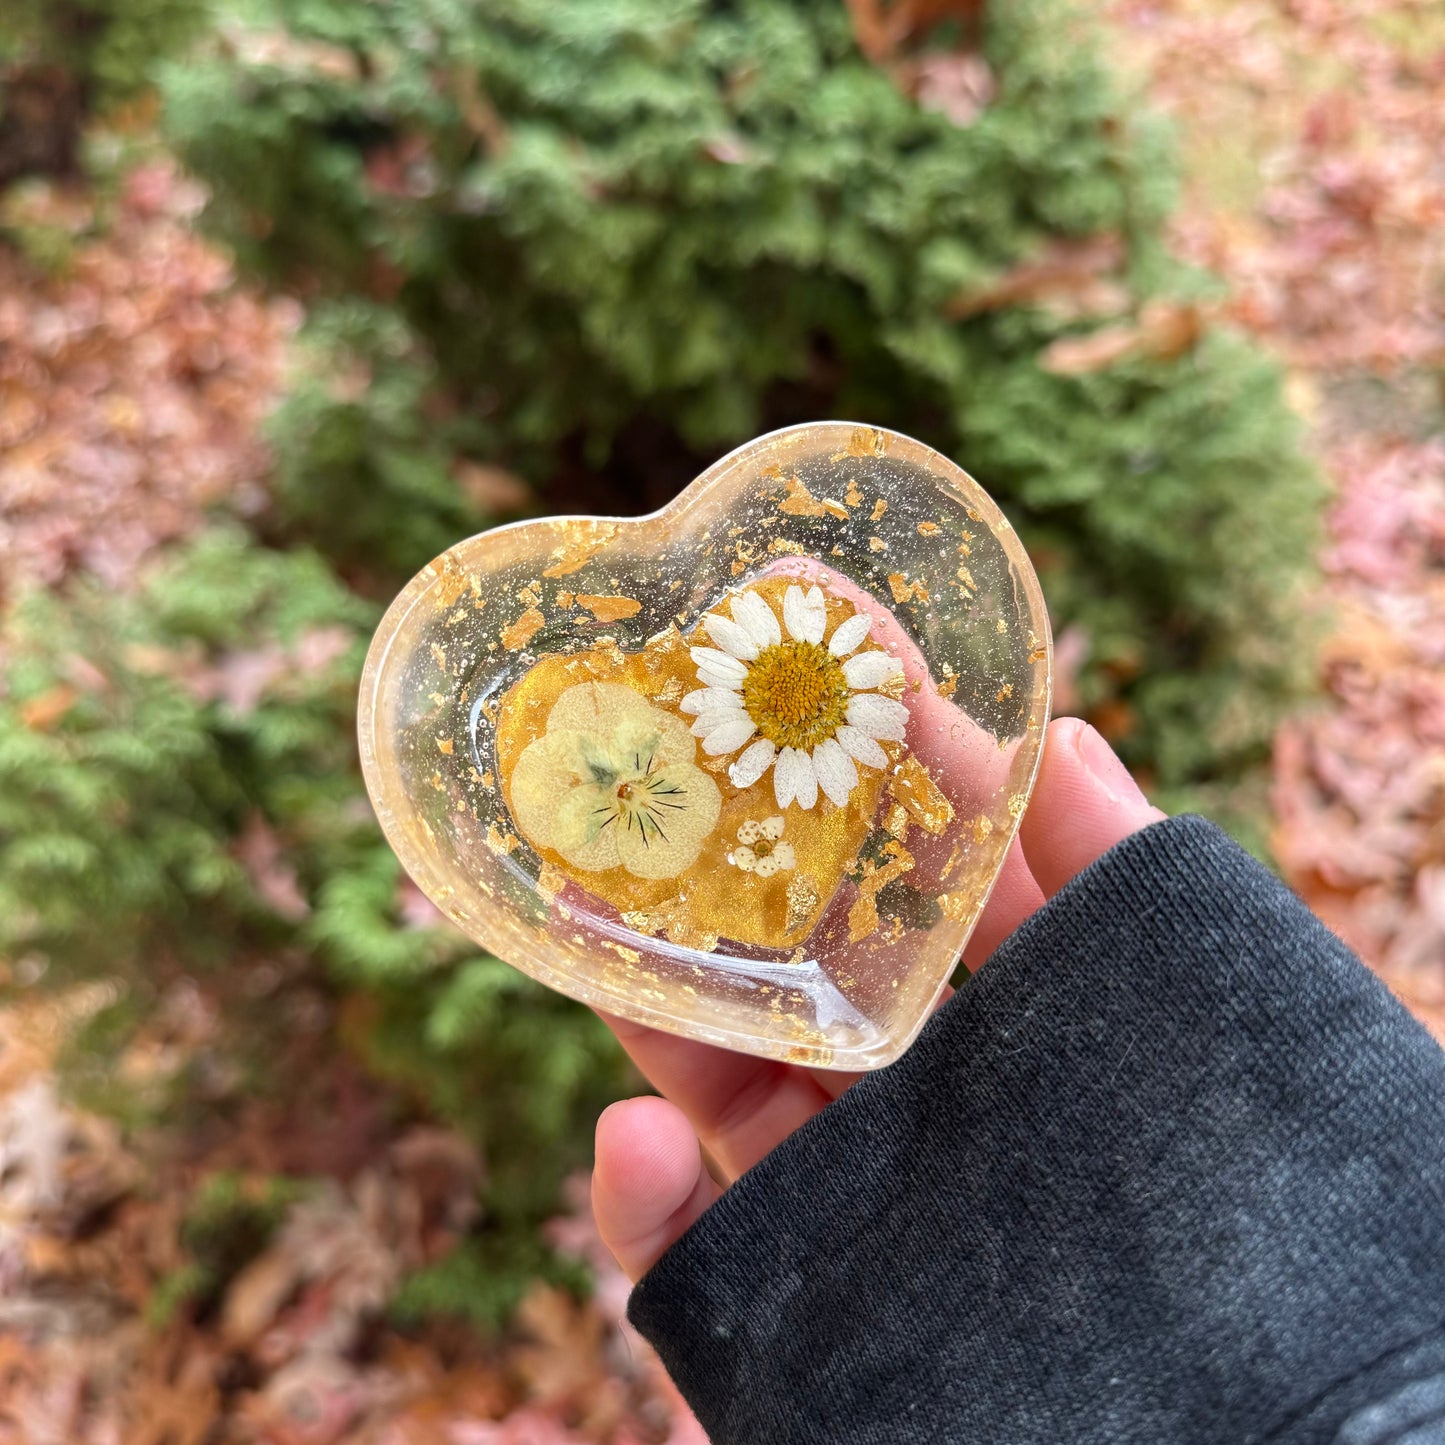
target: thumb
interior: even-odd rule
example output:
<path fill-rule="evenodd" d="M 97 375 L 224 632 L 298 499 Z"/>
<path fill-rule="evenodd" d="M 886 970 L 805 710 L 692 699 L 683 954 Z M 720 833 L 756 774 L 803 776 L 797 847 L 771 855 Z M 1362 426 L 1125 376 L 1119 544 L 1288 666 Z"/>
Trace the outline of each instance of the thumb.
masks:
<path fill-rule="evenodd" d="M 592 1202 L 599 1233 L 628 1277 L 636 1282 L 722 1192 L 705 1168 L 697 1135 L 681 1110 L 662 1098 L 644 1097 L 613 1104 L 599 1118 L 596 1131 L 596 1154 L 592 1185 Z"/>
<path fill-rule="evenodd" d="M 1149 803 L 1123 763 L 1095 729 L 1077 718 L 1060 718 L 1050 724 L 1035 789 L 1021 824 L 1020 835 L 1028 868 L 1046 899 L 1053 895 L 1083 869 L 1130 834 L 1167 816 Z"/>

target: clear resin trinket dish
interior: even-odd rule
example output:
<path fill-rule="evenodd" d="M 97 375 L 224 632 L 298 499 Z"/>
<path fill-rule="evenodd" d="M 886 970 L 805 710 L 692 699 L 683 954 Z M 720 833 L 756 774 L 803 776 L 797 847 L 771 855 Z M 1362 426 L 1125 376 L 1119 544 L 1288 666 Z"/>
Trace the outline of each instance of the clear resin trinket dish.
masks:
<path fill-rule="evenodd" d="M 768 434 L 722 458 L 662 511 L 636 520 L 557 517 L 498 528 L 459 543 L 416 576 L 387 612 L 366 659 L 358 721 L 367 787 L 389 840 L 416 883 L 469 937 L 538 980 L 594 1007 L 710 1044 L 845 1071 L 882 1067 L 908 1047 L 946 984 L 1000 870 L 1034 781 L 1050 704 L 1051 646 L 1046 610 L 1028 557 L 999 509 L 958 466 L 921 443 L 885 430 L 827 421 Z"/>

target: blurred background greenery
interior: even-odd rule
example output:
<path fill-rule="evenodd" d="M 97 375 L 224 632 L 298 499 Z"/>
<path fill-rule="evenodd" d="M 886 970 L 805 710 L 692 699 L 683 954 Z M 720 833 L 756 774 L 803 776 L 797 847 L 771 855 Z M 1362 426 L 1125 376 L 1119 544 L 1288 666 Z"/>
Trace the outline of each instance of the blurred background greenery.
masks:
<path fill-rule="evenodd" d="M 835 415 L 899 428 L 957 458 L 997 497 L 1032 552 L 1054 615 L 1062 706 L 1096 722 L 1163 807 L 1203 810 L 1267 855 L 1271 750 L 1279 727 L 1317 687 L 1315 605 L 1325 486 L 1274 355 L 1242 326 L 1225 283 L 1170 238 L 1180 190 L 1174 137 L 1122 77 L 1103 21 L 1059 0 L 853 0 L 10 0 L 0 21 L 0 243 L 9 298 L 0 484 L 48 522 L 9 530 L 0 652 L 0 953 L 14 998 L 68 998 L 55 1066 L 77 1104 L 167 1146 L 183 1195 L 172 1260 L 145 1284 L 151 1324 L 212 1328 L 238 1272 L 271 1241 L 295 1180 L 348 1179 L 407 1130 L 442 1121 L 479 1162 L 460 1187 L 476 1208 L 388 1277 L 372 1312 L 414 1336 L 449 1320 L 495 1335 L 541 1278 L 576 1293 L 579 1268 L 543 1236 L 604 1102 L 637 1085 L 600 1024 L 449 932 L 400 874 L 364 803 L 353 741 L 354 694 L 369 630 L 408 575 L 463 534 L 525 515 L 653 510 L 722 452 L 773 426 Z M 225 434 L 204 433 L 207 477 L 195 488 L 148 474 L 167 447 L 203 449 L 174 419 L 178 386 Z M 72 435 L 40 457 L 21 403 L 46 385 L 69 399 Z M 130 306 L 100 327 L 77 321 L 76 289 Z M 80 427 L 90 451 L 57 470 L 50 461 Z"/>

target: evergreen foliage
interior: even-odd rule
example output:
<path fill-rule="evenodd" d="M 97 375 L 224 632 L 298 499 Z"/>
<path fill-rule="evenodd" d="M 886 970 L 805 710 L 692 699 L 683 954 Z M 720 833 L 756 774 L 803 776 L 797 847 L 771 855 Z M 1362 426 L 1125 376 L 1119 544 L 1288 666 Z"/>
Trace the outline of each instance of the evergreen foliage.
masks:
<path fill-rule="evenodd" d="M 1311 553 L 1318 488 L 1298 454 L 1276 371 L 1239 337 L 1218 329 L 1173 356 L 1139 356 L 1078 375 L 1040 365 L 1049 344 L 1100 323 L 1035 303 L 964 305 L 1058 237 L 1121 237 L 1133 299 L 1203 296 L 1210 282 L 1172 267 L 1159 244 L 1174 175 L 1163 137 L 1122 103 L 1077 16 L 1055 0 L 987 6 L 982 45 L 998 94 L 968 125 L 919 104 L 859 53 L 837 0 L 593 4 L 586 0 L 408 0 L 362 8 L 337 0 L 253 0 L 252 22 L 291 38 L 287 54 L 253 64 L 227 48 L 167 74 L 167 116 L 174 143 L 215 192 L 209 220 L 256 273 L 312 296 L 333 297 L 400 369 L 376 380 L 372 415 L 415 406 L 419 386 L 450 421 L 432 439 L 580 495 L 655 506 L 714 455 L 773 424 L 831 414 L 895 426 L 957 457 L 1002 500 L 1041 563 L 1058 626 L 1082 626 L 1092 649 L 1082 684 L 1086 704 L 1108 703 L 1125 752 L 1175 803 L 1233 783 L 1262 759 L 1277 715 L 1302 682 L 1296 595 Z M 364 448 L 357 432 L 330 450 L 318 497 L 355 489 L 346 519 L 323 506 L 347 546 L 386 536 L 385 558 L 414 565 L 458 524 L 436 448 Z M 314 456 L 314 419 L 300 402 L 277 425 L 283 455 Z"/>
<path fill-rule="evenodd" d="M 360 664 L 377 609 L 348 591 L 316 553 L 267 549 L 236 529 L 215 529 L 178 549 L 121 599 L 93 585 L 23 600 L 0 633 L 10 689 L 0 701 L 0 958 L 34 960 L 48 985 L 104 976 L 122 990 L 88 1027 L 70 1073 L 88 1101 L 141 1124 L 155 1111 L 125 1097 L 109 1067 L 151 1017 L 162 985 L 182 971 L 201 976 L 226 1004 L 229 1049 L 273 1076 L 285 1047 L 279 1015 L 249 1003 L 239 983 L 252 959 L 287 958 L 293 971 L 315 957 L 329 986 L 349 996 L 342 1013 L 347 1042 L 379 1073 L 470 1133 L 487 1165 L 484 1248 L 489 1259 L 514 1261 L 494 1279 L 494 1300 L 513 1299 L 537 1262 L 536 1224 L 553 1210 L 561 1176 L 585 1160 L 591 1121 L 626 1077 L 619 1051 L 595 1016 L 472 948 L 449 927 L 404 926 L 399 911 L 401 871 L 370 816 L 355 761 L 354 704 Z M 165 1307 L 204 1296 L 215 1270 L 177 1281 Z M 182 1102 L 198 1108 L 205 1092 L 182 1080 Z M 259 830 L 275 849 L 258 857 L 246 844 Z"/>
<path fill-rule="evenodd" d="M 7 0 L 0 18 L 0 62 L 31 67 L 49 66 L 62 69 L 80 83 L 89 101 L 103 105 L 133 98 L 151 83 L 153 67 L 161 57 L 174 53 L 201 33 L 208 11 L 206 0 Z"/>
<path fill-rule="evenodd" d="M 56 975 L 142 969 L 180 950 L 192 965 L 223 965 L 239 939 L 279 941 L 291 926 L 266 901 L 236 855 L 237 840 L 254 817 L 297 843 L 300 887 L 317 886 L 373 836 L 358 813 L 352 732 L 355 683 L 374 609 L 347 592 L 314 555 L 263 550 L 235 531 L 206 535 L 157 568 L 133 595 L 119 600 L 98 586 L 82 584 L 72 595 L 35 594 L 18 607 L 6 626 L 9 690 L 0 712 L 0 956 L 40 953 Z"/>
<path fill-rule="evenodd" d="M 181 50 L 201 32 L 208 12 L 207 0 L 6 0 L 0 8 L 0 185 L 28 174 L 68 175 L 78 169 L 81 130 L 91 113 L 110 111 L 147 93 L 157 61 Z"/>

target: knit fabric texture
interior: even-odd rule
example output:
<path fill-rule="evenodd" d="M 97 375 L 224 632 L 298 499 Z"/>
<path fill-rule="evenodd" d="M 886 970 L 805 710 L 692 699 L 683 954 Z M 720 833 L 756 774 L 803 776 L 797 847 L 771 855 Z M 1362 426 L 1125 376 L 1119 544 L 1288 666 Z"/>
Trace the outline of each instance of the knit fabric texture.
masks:
<path fill-rule="evenodd" d="M 1248 1442 L 1425 1445 L 1445 1440 L 1445 1054 L 1354 956 L 1288 890 L 1207 821 L 1186 816 L 1154 825 L 1109 851 L 1024 924 L 932 1020 L 900 1062 L 859 1082 L 741 1178 L 646 1275 L 632 1295 L 630 1317 L 657 1349 L 715 1445 L 908 1445 L 922 1441 L 991 1445 Z"/>

